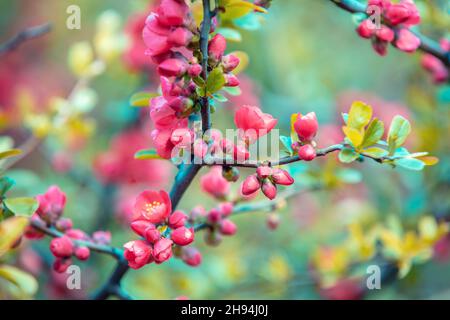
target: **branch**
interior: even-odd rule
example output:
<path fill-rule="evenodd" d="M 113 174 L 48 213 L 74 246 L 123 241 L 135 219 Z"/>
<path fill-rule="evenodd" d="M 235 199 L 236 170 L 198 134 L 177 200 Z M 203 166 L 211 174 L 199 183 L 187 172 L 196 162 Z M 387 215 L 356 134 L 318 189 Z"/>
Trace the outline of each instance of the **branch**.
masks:
<path fill-rule="evenodd" d="M 87 247 L 93 251 L 100 253 L 106 254 L 111 256 L 118 260 L 122 259 L 123 254 L 123 250 L 110 246 L 97 244 L 90 241 L 80 240 L 72 240 L 76 245 Z M 36 229 L 42 232 L 51 237 L 55 238 L 64 236 L 64 234 L 52 227 L 48 227 L 43 221 L 30 220 L 30 225 Z"/>
<path fill-rule="evenodd" d="M 46 34 L 46 33 L 50 32 L 51 28 L 51 23 L 47 23 L 42 25 L 31 27 L 20 32 L 10 39 L 0 45 L 0 56 L 6 53 L 14 50 L 18 47 L 23 43 L 29 40 L 34 39 Z"/>
<path fill-rule="evenodd" d="M 435 41 L 427 37 L 416 31 L 410 30 L 420 39 L 421 45 L 420 43 L 419 49 L 434 56 L 440 60 L 448 67 L 450 67 L 450 53 L 441 48 L 439 44 Z M 357 0 L 329 0 L 331 1 L 340 8 L 348 12 L 352 13 L 362 13 L 366 14 L 366 5 L 362 3 Z"/>

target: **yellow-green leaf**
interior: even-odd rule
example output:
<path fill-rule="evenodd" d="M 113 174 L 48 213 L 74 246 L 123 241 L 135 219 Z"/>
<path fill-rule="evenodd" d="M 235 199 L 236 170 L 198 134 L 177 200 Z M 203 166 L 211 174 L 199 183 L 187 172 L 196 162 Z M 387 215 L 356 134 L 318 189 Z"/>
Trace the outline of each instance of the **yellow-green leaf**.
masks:
<path fill-rule="evenodd" d="M 24 216 L 28 217 L 32 215 L 37 209 L 39 205 L 38 201 L 36 199 L 28 197 L 20 197 L 16 198 L 9 198 L 5 200 L 4 201 L 5 204 L 7 208 L 11 211 L 17 216 Z"/>
<path fill-rule="evenodd" d="M 291 114 L 290 121 L 290 134 L 291 140 L 292 142 L 296 142 L 300 140 L 299 139 L 294 127 L 294 125 L 298 118 L 299 114 L 297 113 L 293 114 Z"/>
<path fill-rule="evenodd" d="M 357 130 L 360 130 L 364 128 L 369 122 L 372 116 L 372 107 L 360 101 L 355 101 L 352 105 L 349 112 L 348 117 L 348 121 L 347 126 L 353 128 Z"/>
<path fill-rule="evenodd" d="M 138 93 L 133 94 L 130 99 L 130 105 L 136 107 L 148 107 L 151 99 L 160 95 L 157 93 L 142 92 L 138 92 Z"/>
<path fill-rule="evenodd" d="M 365 155 L 367 155 L 376 158 L 381 158 L 387 155 L 388 153 L 387 151 L 381 148 L 377 147 L 369 147 L 371 148 L 364 149 L 362 153 Z"/>
<path fill-rule="evenodd" d="M 361 144 L 363 140 L 364 136 L 360 131 L 354 128 L 347 126 L 345 126 L 342 128 L 344 133 L 346 136 L 350 141 L 355 148 L 358 148 Z"/>
<path fill-rule="evenodd" d="M 21 270 L 15 267 L 7 265 L 0 265 L 0 278 L 4 279 L 10 283 L 13 284 L 16 290 L 9 290 L 11 294 L 16 298 L 28 298 L 33 296 L 37 291 L 38 287 L 38 283 L 34 277 L 28 273 Z"/>
<path fill-rule="evenodd" d="M 221 68 L 217 67 L 217 68 L 213 69 L 208 76 L 206 83 L 206 91 L 208 94 L 212 94 L 218 91 L 225 85 L 226 81 Z"/>
<path fill-rule="evenodd" d="M 409 121 L 400 115 L 396 115 L 393 119 L 391 123 L 389 131 L 387 140 L 389 147 L 389 154 L 393 154 L 397 148 L 401 146 L 405 141 L 411 131 L 411 127 Z"/>
<path fill-rule="evenodd" d="M 263 13 L 267 13 L 267 10 L 250 2 L 245 1 L 241 0 L 222 0 L 219 5 L 224 8 L 225 12 L 220 15 L 223 20 L 231 20 L 239 18 L 253 11 L 261 12 Z"/>
<path fill-rule="evenodd" d="M 0 257 L 8 251 L 9 251 L 14 244 L 20 237 L 24 233 L 25 228 L 28 224 L 28 218 L 20 216 L 15 216 L 9 218 L 5 220 L 0 223 Z"/>
<path fill-rule="evenodd" d="M 361 145 L 362 148 L 365 148 L 371 146 L 375 144 L 383 137 L 384 131 L 384 123 L 376 118 L 374 118 L 370 123 L 365 132 L 363 141 Z"/>
<path fill-rule="evenodd" d="M 11 157 L 16 156 L 22 153 L 23 152 L 19 149 L 12 149 L 8 150 L 0 152 L 0 159 L 3 159 Z"/>
<path fill-rule="evenodd" d="M 163 159 L 157 154 L 156 150 L 152 149 L 144 149 L 146 150 L 141 150 L 135 153 L 134 158 L 137 159 L 141 160 L 158 159 Z"/>
<path fill-rule="evenodd" d="M 431 166 L 437 164 L 439 162 L 439 158 L 432 156 L 421 156 L 416 158 L 421 161 L 426 165 Z"/>

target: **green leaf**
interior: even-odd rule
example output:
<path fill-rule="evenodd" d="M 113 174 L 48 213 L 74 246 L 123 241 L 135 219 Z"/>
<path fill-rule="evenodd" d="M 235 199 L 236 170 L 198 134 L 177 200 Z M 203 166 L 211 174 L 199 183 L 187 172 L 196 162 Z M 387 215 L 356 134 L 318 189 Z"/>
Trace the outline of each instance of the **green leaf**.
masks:
<path fill-rule="evenodd" d="M 0 180 L 0 196 L 3 197 L 6 193 L 6 192 L 10 190 L 15 183 L 16 182 L 12 179 L 8 177 L 1 177 Z"/>
<path fill-rule="evenodd" d="M 21 270 L 15 267 L 7 265 L 0 265 L 0 277 L 4 279 L 13 284 L 16 290 L 10 290 L 11 294 L 16 298 L 28 298 L 33 296 L 37 291 L 38 287 L 38 283 L 34 277 L 28 273 Z"/>
<path fill-rule="evenodd" d="M 138 92 L 138 93 L 133 94 L 130 99 L 130 105 L 136 107 L 148 107 L 150 103 L 150 99 L 151 99 L 160 95 L 157 93 L 142 92 Z"/>
<path fill-rule="evenodd" d="M 193 79 L 194 83 L 199 87 L 204 88 L 206 84 L 204 79 L 202 77 L 198 76 L 194 78 Z"/>
<path fill-rule="evenodd" d="M 358 153 L 351 149 L 345 148 L 339 152 L 339 153 L 338 157 L 341 162 L 346 163 L 350 163 L 358 159 L 359 155 Z"/>
<path fill-rule="evenodd" d="M 281 135 L 280 138 L 280 140 L 285 148 L 289 153 L 291 155 L 295 154 L 294 153 L 294 150 L 292 148 L 292 141 L 290 137 L 285 136 Z"/>
<path fill-rule="evenodd" d="M 389 154 L 393 154 L 397 148 L 401 146 L 405 141 L 411 131 L 411 127 L 409 121 L 401 116 L 397 115 L 393 119 L 391 123 L 387 139 L 389 147 Z"/>
<path fill-rule="evenodd" d="M 0 223 L 0 257 L 10 250 L 11 248 L 20 237 L 23 233 L 25 229 L 28 224 L 28 218 L 24 217 L 16 216 L 5 220 Z"/>
<path fill-rule="evenodd" d="M 213 99 L 219 102 L 227 102 L 228 100 L 225 96 L 219 93 L 215 93 L 213 96 Z"/>
<path fill-rule="evenodd" d="M 220 28 L 216 31 L 219 33 L 227 39 L 227 40 L 235 42 L 240 42 L 242 41 L 242 37 L 241 33 L 237 30 L 232 28 L 228 28 L 224 27 L 225 28 Z"/>
<path fill-rule="evenodd" d="M 233 96 L 237 96 L 241 95 L 242 92 L 240 88 L 238 87 L 224 87 L 223 90 L 227 92 L 229 94 Z"/>
<path fill-rule="evenodd" d="M 348 126 L 357 130 L 360 130 L 364 128 L 369 122 L 372 116 L 372 107 L 360 101 L 355 101 L 352 105 L 349 112 L 348 119 Z"/>
<path fill-rule="evenodd" d="M 217 67 L 211 71 L 207 79 L 206 86 L 206 93 L 208 94 L 212 94 L 218 91 L 225 85 L 226 81 L 221 68 Z"/>
<path fill-rule="evenodd" d="M 17 216 L 24 216 L 28 217 L 32 215 L 37 209 L 39 206 L 39 204 L 37 200 L 33 198 L 27 197 L 21 197 L 19 198 L 9 198 L 5 200 L 4 201 L 5 204 L 7 208 L 11 211 Z"/>
<path fill-rule="evenodd" d="M 395 164 L 406 169 L 410 170 L 419 171 L 423 169 L 425 165 L 425 163 L 417 159 L 413 158 L 401 158 L 403 159 L 398 159 L 394 161 Z"/>
<path fill-rule="evenodd" d="M 343 120 L 346 125 L 348 124 L 348 113 L 341 113 Z"/>
<path fill-rule="evenodd" d="M 383 157 L 387 155 L 388 153 L 386 150 L 378 147 L 372 147 L 370 148 L 364 149 L 362 153 L 365 155 L 367 155 L 378 159 Z"/>
<path fill-rule="evenodd" d="M 141 160 L 156 159 L 163 159 L 157 154 L 156 150 L 152 149 L 143 149 L 145 150 L 141 150 L 135 153 L 134 158 L 137 159 Z"/>
<path fill-rule="evenodd" d="M 384 131 L 384 123 L 376 118 L 374 118 L 370 123 L 365 132 L 363 141 L 361 145 L 362 148 L 365 148 L 371 146 L 375 144 L 383 137 Z"/>

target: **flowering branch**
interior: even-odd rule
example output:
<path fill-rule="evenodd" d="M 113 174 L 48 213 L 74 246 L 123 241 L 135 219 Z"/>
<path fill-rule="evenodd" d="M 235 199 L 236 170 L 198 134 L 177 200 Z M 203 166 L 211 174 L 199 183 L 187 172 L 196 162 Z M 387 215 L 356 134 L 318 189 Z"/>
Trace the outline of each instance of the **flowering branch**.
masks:
<path fill-rule="evenodd" d="M 46 34 L 46 33 L 50 32 L 51 28 L 51 23 L 47 23 L 42 25 L 31 27 L 22 31 L 17 34 L 12 38 L 0 45 L 0 56 L 6 53 L 14 50 L 23 43 L 29 40 L 34 39 Z"/>
<path fill-rule="evenodd" d="M 427 37 L 416 31 L 412 31 L 420 40 L 420 44 L 419 49 L 434 56 L 440 60 L 448 67 L 450 67 L 450 52 L 445 50 L 435 41 Z M 331 0 L 335 5 L 344 10 L 351 13 L 362 13 L 367 14 L 366 9 L 366 5 L 362 3 L 357 0 Z"/>

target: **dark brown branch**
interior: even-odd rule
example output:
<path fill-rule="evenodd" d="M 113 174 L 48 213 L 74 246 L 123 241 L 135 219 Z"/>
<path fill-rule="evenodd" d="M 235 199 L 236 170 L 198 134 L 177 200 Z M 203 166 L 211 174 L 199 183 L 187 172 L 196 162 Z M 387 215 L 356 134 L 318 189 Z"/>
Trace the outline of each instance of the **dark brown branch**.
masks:
<path fill-rule="evenodd" d="M 50 32 L 51 28 L 51 23 L 47 23 L 42 25 L 31 27 L 20 32 L 10 39 L 0 45 L 0 56 L 6 53 L 14 50 L 26 41 L 37 38 L 44 35 L 49 32 Z"/>

